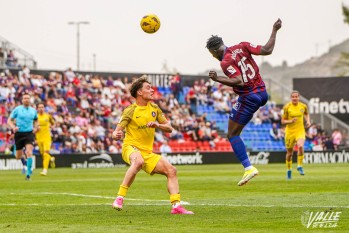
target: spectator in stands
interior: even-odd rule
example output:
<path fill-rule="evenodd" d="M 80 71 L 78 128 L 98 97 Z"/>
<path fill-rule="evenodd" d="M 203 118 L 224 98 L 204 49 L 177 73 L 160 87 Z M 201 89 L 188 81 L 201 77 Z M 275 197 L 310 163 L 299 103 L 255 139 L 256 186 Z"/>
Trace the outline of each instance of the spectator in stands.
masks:
<path fill-rule="evenodd" d="M 338 129 L 334 129 L 332 135 L 332 140 L 334 147 L 335 150 L 338 150 L 339 149 L 339 145 L 341 145 L 342 138 L 342 134 L 340 130 Z"/>
<path fill-rule="evenodd" d="M 165 139 L 159 149 L 161 153 L 166 153 L 164 154 L 168 153 L 172 153 L 172 149 L 171 148 L 168 144 L 168 141 L 166 140 Z"/>
<path fill-rule="evenodd" d="M 182 90 L 181 89 L 181 77 L 179 73 L 175 73 L 177 74 L 173 76 L 172 77 L 170 81 L 170 87 L 171 91 L 177 100 L 178 98 L 179 100 L 179 95 Z"/>
<path fill-rule="evenodd" d="M 277 123 L 275 121 L 272 125 L 272 127 L 269 132 L 269 133 L 273 140 L 278 141 L 283 139 L 281 133 L 280 128 L 279 128 Z"/>
<path fill-rule="evenodd" d="M 7 55 L 6 64 L 9 68 L 13 68 L 17 66 L 17 59 L 14 54 L 14 51 L 13 50 L 9 50 L 9 53 Z"/>
<path fill-rule="evenodd" d="M 194 89 L 194 88 L 191 87 L 187 94 L 186 98 L 186 102 L 190 105 L 190 111 L 191 109 L 192 113 L 195 113 L 196 115 L 197 111 L 197 98 L 196 93 Z"/>
<path fill-rule="evenodd" d="M 307 134 L 307 138 L 311 139 L 309 140 L 314 140 L 318 133 L 317 130 L 317 125 L 314 123 L 313 122 L 309 128 L 308 127 Z"/>
<path fill-rule="evenodd" d="M 1 46 L 0 48 L 0 67 L 3 68 L 4 68 L 5 62 L 5 54 Z"/>
<path fill-rule="evenodd" d="M 331 136 L 326 136 L 324 140 L 322 142 L 322 147 L 324 151 L 331 151 L 335 150 L 332 138 Z"/>
<path fill-rule="evenodd" d="M 280 109 L 275 106 L 274 106 L 270 108 L 269 109 L 269 117 L 271 121 L 271 123 L 277 123 L 279 126 L 281 123 L 281 113 Z"/>
<path fill-rule="evenodd" d="M 75 73 L 73 72 L 72 68 L 68 68 L 64 73 L 65 78 L 66 78 L 69 83 L 72 83 L 75 77 Z"/>

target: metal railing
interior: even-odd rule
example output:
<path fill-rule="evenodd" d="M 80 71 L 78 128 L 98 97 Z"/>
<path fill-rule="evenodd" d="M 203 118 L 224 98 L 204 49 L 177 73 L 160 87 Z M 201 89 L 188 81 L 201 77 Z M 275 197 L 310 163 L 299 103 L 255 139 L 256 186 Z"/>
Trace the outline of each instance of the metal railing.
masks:
<path fill-rule="evenodd" d="M 13 50 L 17 59 L 17 61 L 16 65 L 22 66 L 25 65 L 31 69 L 36 69 L 37 67 L 37 63 L 33 55 L 11 42 L 5 39 L 4 37 L 0 36 L 0 46 L 5 54 L 5 56 L 1 62 L 0 60 L 0 68 L 17 68 L 19 67 L 7 66 L 6 63 L 6 57 L 7 53 L 11 50 Z"/>

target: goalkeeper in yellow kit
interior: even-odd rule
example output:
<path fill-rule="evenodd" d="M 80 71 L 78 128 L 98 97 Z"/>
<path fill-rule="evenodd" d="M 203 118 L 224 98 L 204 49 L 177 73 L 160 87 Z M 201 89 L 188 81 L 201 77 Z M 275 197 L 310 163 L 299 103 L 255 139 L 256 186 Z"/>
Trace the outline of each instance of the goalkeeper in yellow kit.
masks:
<path fill-rule="evenodd" d="M 51 161 L 51 167 L 54 168 L 55 166 L 55 158 L 50 155 L 49 152 L 50 151 L 52 142 L 51 133 L 50 129 L 52 124 L 54 124 L 54 121 L 51 115 L 47 113 L 45 113 L 45 107 L 43 103 L 39 103 L 37 106 L 38 116 L 38 125 L 39 125 L 38 129 L 36 133 L 36 140 L 37 144 L 39 147 L 40 153 L 43 159 L 43 171 L 39 174 L 45 176 L 47 175 L 47 171 L 50 163 Z"/>
<path fill-rule="evenodd" d="M 286 124 L 285 135 L 285 146 L 287 151 L 286 154 L 287 179 L 292 179 L 292 157 L 295 144 L 297 144 L 298 149 L 297 158 L 297 169 L 300 174 L 304 175 L 303 165 L 304 153 L 305 132 L 304 121 L 304 117 L 306 120 L 306 125 L 307 129 L 310 125 L 310 119 L 307 106 L 299 101 L 300 95 L 298 91 L 292 91 L 291 96 L 291 101 L 285 105 L 283 109 L 282 124 Z"/>

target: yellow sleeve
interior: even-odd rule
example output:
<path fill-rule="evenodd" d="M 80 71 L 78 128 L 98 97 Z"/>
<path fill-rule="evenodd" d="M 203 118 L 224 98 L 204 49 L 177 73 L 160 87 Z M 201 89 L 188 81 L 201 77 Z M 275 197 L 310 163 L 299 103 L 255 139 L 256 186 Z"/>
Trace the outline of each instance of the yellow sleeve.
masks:
<path fill-rule="evenodd" d="M 308 115 L 308 108 L 306 104 L 304 104 L 304 115 Z"/>
<path fill-rule="evenodd" d="M 132 119 L 135 109 L 135 106 L 134 105 L 130 105 L 132 106 L 127 107 L 123 112 L 119 121 L 118 126 L 123 127 L 121 128 L 126 128 L 126 127 Z"/>
<path fill-rule="evenodd" d="M 160 124 L 164 124 L 168 122 L 164 114 L 160 108 L 158 107 L 157 106 L 158 111 L 157 112 L 157 120 Z"/>
<path fill-rule="evenodd" d="M 288 119 L 289 115 L 288 117 L 288 110 L 289 104 L 286 104 L 283 108 L 283 113 L 282 118 L 284 119 Z"/>

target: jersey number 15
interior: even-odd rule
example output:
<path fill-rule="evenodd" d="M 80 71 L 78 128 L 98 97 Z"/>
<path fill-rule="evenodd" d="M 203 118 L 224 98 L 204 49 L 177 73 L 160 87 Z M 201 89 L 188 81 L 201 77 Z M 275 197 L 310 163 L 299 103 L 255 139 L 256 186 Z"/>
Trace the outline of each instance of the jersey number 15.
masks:
<path fill-rule="evenodd" d="M 238 66 L 239 66 L 242 72 L 242 77 L 244 82 L 247 83 L 248 81 L 248 79 L 246 78 L 253 79 L 255 76 L 255 71 L 251 64 L 245 62 L 246 58 L 247 57 L 242 57 L 240 61 L 238 62 Z"/>

